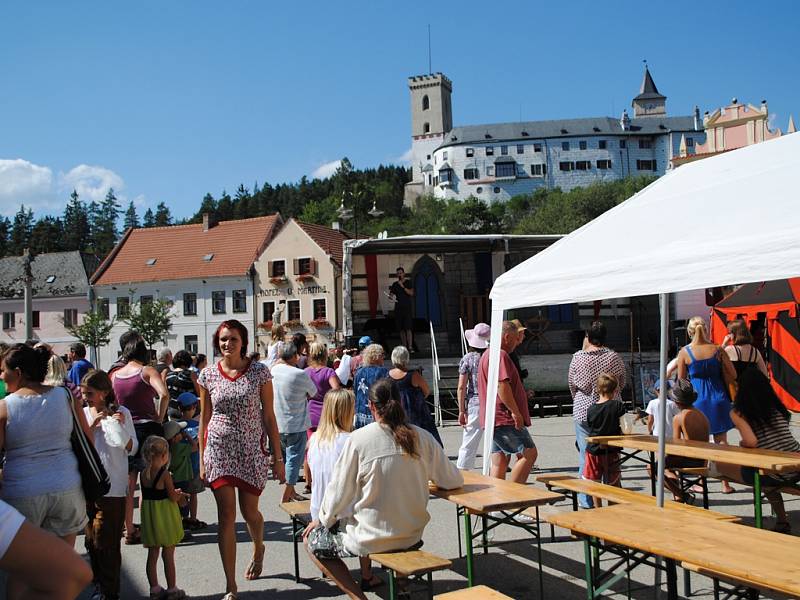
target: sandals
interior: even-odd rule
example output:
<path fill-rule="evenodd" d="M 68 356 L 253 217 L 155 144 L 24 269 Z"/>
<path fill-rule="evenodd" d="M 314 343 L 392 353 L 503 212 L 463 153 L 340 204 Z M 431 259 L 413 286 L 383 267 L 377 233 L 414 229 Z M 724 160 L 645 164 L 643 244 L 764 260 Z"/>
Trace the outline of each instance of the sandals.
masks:
<path fill-rule="evenodd" d="M 195 518 L 188 517 L 183 519 L 183 526 L 185 530 L 195 531 L 204 529 L 208 527 L 208 524 Z"/>
<path fill-rule="evenodd" d="M 164 595 L 165 600 L 184 600 L 187 596 L 184 590 L 177 588 L 171 591 L 169 590 L 165 590 L 166 594 Z"/>
<path fill-rule="evenodd" d="M 133 531 L 130 533 L 125 535 L 125 545 L 136 545 L 141 543 L 141 531 L 139 527 L 134 526 Z"/>
<path fill-rule="evenodd" d="M 223 596 L 222 600 L 237 600 L 237 594 L 233 592 L 228 592 Z"/>
<path fill-rule="evenodd" d="M 791 524 L 787 521 L 778 521 L 771 530 L 778 533 L 787 534 L 791 533 Z"/>
<path fill-rule="evenodd" d="M 259 578 L 262 572 L 263 566 L 263 557 L 261 561 L 257 561 L 252 558 L 245 572 L 245 579 L 249 581 L 254 580 Z"/>
<path fill-rule="evenodd" d="M 367 592 L 377 588 L 381 586 L 385 583 L 379 576 L 373 575 L 371 579 L 366 579 L 362 578 L 360 583 L 360 587 L 362 591 Z"/>

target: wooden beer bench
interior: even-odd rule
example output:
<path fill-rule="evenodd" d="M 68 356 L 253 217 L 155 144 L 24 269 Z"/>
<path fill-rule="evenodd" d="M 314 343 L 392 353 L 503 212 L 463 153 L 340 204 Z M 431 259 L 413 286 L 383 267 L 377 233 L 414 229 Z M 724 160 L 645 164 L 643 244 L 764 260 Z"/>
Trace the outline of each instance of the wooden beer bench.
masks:
<path fill-rule="evenodd" d="M 398 597 L 396 577 L 414 579 L 421 582 L 423 578 L 427 579 L 424 585 L 427 590 L 429 599 L 433 599 L 433 591 L 432 572 L 450 568 L 453 563 L 449 560 L 421 550 L 408 550 L 392 552 L 371 554 L 369 558 L 384 567 L 389 573 L 389 594 L 390 600 L 394 600 Z"/>
<path fill-rule="evenodd" d="M 512 598 L 484 585 L 479 585 L 473 587 L 446 593 L 440 594 L 435 596 L 435 600 L 513 600 Z"/>
<path fill-rule="evenodd" d="M 280 508 L 289 515 L 291 519 L 295 578 L 296 583 L 300 581 L 299 572 L 299 557 L 298 544 L 304 530 L 311 521 L 310 508 L 310 500 L 305 501 L 280 503 Z"/>

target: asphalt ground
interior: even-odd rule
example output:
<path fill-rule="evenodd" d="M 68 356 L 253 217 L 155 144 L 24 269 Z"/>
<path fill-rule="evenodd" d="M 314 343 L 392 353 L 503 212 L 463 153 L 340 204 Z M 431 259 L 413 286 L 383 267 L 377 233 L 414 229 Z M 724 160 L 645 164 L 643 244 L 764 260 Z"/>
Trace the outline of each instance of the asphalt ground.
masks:
<path fill-rule="evenodd" d="M 251 554 L 249 538 L 243 520 L 237 522 L 237 572 L 240 599 L 271 598 L 279 599 L 346 598 L 328 581 L 323 579 L 300 547 L 300 583 L 295 583 L 290 519 L 279 507 L 281 486 L 271 481 L 260 498 L 260 507 L 265 519 L 264 537 L 266 552 L 262 577 L 248 582 L 243 576 Z M 511 542 L 491 549 L 485 556 L 478 547 L 475 556 L 475 582 L 489 586 L 514 598 L 539 598 L 535 542 L 517 528 L 500 527 L 493 540 Z M 216 509 L 212 494 L 208 490 L 199 496 L 199 518 L 209 523 L 208 529 L 194 533 L 176 549 L 177 581 L 192 599 L 220 599 L 224 593 L 224 579 L 216 542 Z M 565 530 L 556 529 L 556 542 L 549 542 L 549 525 L 542 530 L 546 537 L 543 547 L 544 598 L 585 599 L 583 544 L 571 539 Z M 431 498 L 428 507 L 431 518 L 424 535 L 424 549 L 452 560 L 452 569 L 434 573 L 434 589 L 436 594 L 466 587 L 466 562 L 459 558 L 455 505 L 441 499 Z M 539 457 L 533 474 L 575 470 L 577 461 L 571 417 L 535 419 L 530 430 L 539 450 Z M 147 598 L 149 594 L 145 571 L 146 551 L 142 546 L 123 546 L 122 598 Z M 752 524 L 752 489 L 735 484 L 736 494 L 721 495 L 719 482 L 709 482 L 711 509 L 742 516 L 745 523 Z M 631 597 L 637 600 L 656 598 L 653 568 L 638 567 L 633 571 Z M 649 493 L 649 483 L 643 468 L 627 464 L 623 471 L 623 486 Z M 455 424 L 440 429 L 448 455 L 455 460 L 461 437 L 461 428 Z M 712 598 L 711 580 L 698 575 L 692 575 L 693 598 Z M 800 532 L 800 497 L 785 497 L 794 533 Z M 626 587 L 624 579 L 603 597 L 626 598 Z M 571 510 L 571 503 L 564 501 L 550 507 L 543 507 L 542 513 Z M 367 595 L 371 598 L 388 598 L 388 588 L 384 586 Z M 765 525 L 772 525 L 769 507 L 765 503 Z M 357 559 L 347 561 L 358 578 Z M 683 592 L 683 574 L 679 570 L 679 593 Z M 83 536 L 75 543 L 78 550 L 83 551 Z M 800 438 L 800 428 L 795 420 L 794 434 Z M 80 598 L 89 599 L 90 588 Z M 375 572 L 387 579 L 380 568 Z M 666 595 L 662 584 L 662 598 Z"/>

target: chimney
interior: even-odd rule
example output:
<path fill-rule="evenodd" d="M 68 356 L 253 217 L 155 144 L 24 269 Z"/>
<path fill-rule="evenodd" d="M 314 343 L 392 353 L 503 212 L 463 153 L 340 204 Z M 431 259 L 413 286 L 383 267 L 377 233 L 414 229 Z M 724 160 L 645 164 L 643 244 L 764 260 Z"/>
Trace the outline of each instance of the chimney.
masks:
<path fill-rule="evenodd" d="M 338 221 L 333 221 L 332 224 L 331 228 L 336 231 L 339 231 L 340 229 L 340 225 Z"/>
<path fill-rule="evenodd" d="M 695 131 L 699 131 L 700 129 L 700 113 L 699 108 L 696 104 L 694 108 L 693 119 L 693 126 Z"/>
<path fill-rule="evenodd" d="M 761 102 L 761 111 L 763 114 L 767 114 L 768 113 L 768 109 L 767 102 L 764 98 Z"/>
<path fill-rule="evenodd" d="M 627 110 L 624 109 L 620 121 L 620 125 L 623 131 L 626 131 L 630 130 L 630 119 L 628 115 Z"/>
<path fill-rule="evenodd" d="M 208 212 L 202 214 L 203 220 L 203 231 L 206 232 L 208 231 L 216 225 L 214 218 Z"/>

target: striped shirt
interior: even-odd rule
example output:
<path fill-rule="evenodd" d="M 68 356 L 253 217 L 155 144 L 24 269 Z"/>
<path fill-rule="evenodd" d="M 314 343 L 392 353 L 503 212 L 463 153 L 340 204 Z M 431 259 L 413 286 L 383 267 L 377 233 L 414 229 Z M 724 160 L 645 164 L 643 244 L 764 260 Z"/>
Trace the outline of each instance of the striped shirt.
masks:
<path fill-rule="evenodd" d="M 757 447 L 765 449 L 788 452 L 800 452 L 800 443 L 792 434 L 789 427 L 789 421 L 775 409 L 766 423 L 750 424 L 753 432 L 757 439 Z"/>

